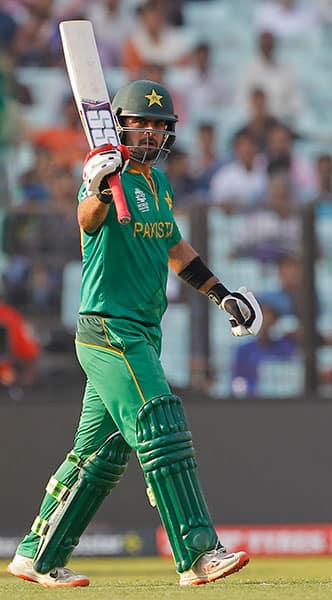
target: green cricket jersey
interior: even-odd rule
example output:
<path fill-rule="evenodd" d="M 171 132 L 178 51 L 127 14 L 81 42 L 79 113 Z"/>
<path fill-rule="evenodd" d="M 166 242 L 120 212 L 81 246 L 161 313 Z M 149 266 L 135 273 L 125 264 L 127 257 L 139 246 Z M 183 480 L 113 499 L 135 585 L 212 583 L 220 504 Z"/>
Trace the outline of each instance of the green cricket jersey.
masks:
<path fill-rule="evenodd" d="M 127 225 L 122 225 L 117 222 L 114 206 L 112 204 L 105 221 L 95 233 L 82 232 L 82 245 L 83 263 L 80 314 L 98 314 L 108 317 L 118 317 L 155 325 L 159 325 L 167 306 L 166 289 L 168 269 L 168 250 L 181 240 L 181 235 L 173 217 L 173 192 L 165 173 L 153 167 L 149 178 L 128 167 L 121 179 L 132 221 Z M 86 197 L 84 183 L 79 193 L 79 202 Z"/>

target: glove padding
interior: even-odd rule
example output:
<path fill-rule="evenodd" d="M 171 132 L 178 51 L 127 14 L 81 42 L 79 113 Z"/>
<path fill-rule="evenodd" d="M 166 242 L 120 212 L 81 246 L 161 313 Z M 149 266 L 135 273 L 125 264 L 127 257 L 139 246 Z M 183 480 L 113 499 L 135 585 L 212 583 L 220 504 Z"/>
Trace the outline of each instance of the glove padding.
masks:
<path fill-rule="evenodd" d="M 262 327 L 263 317 L 261 309 L 254 295 L 244 287 L 240 287 L 237 291 L 230 294 L 224 297 L 220 305 L 221 308 L 231 315 L 230 320 L 233 336 L 257 335 Z"/>
<path fill-rule="evenodd" d="M 88 153 L 84 161 L 83 174 L 83 178 L 88 195 L 95 195 L 103 192 L 110 193 L 110 187 L 108 181 L 109 177 L 119 173 L 123 172 L 127 165 L 129 158 L 129 151 L 126 146 L 120 145 L 116 148 L 109 144 L 93 150 Z"/>

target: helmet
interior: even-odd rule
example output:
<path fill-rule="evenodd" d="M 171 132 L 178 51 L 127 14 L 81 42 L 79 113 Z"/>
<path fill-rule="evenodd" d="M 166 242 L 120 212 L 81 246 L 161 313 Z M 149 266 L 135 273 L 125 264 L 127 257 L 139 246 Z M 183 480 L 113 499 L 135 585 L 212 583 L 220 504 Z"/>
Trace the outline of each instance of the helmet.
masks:
<path fill-rule="evenodd" d="M 155 162 L 161 157 L 166 159 L 175 141 L 175 125 L 178 119 L 174 112 L 173 102 L 167 89 L 158 83 L 148 80 L 137 80 L 131 82 L 119 89 L 114 98 L 112 104 L 118 122 L 120 133 L 120 138 L 123 143 L 126 143 L 126 132 L 134 131 L 163 133 L 164 137 L 162 144 L 158 149 L 146 147 L 144 151 L 141 147 L 128 145 L 132 159 L 142 162 L 148 161 Z M 154 130 L 143 128 L 124 127 L 124 117 L 128 116 L 133 117 L 139 117 L 160 120 L 165 120 L 166 126 L 164 130 Z"/>

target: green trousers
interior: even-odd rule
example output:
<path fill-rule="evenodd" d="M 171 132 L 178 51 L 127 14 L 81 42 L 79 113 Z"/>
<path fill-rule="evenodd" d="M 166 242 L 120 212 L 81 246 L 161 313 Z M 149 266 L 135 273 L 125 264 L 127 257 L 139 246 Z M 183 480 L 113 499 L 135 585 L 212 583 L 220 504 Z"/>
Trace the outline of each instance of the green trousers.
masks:
<path fill-rule="evenodd" d="M 76 348 L 78 359 L 87 377 L 87 381 L 79 424 L 75 436 L 73 450 L 53 475 L 59 483 L 71 488 L 77 480 L 79 462 L 85 460 L 98 449 L 113 432 L 119 431 L 130 446 L 135 450 L 137 449 L 136 429 L 137 425 L 137 414 L 143 404 L 155 397 L 170 393 L 170 389 L 165 377 L 159 358 L 160 354 L 161 336 L 159 327 L 149 326 L 117 319 L 108 319 L 93 315 L 80 317 L 77 327 Z M 19 554 L 32 558 L 36 555 L 40 539 L 39 535 L 31 531 L 21 542 L 17 550 Z M 39 516 L 41 520 L 48 520 L 59 503 L 53 495 L 46 493 L 41 505 Z"/>

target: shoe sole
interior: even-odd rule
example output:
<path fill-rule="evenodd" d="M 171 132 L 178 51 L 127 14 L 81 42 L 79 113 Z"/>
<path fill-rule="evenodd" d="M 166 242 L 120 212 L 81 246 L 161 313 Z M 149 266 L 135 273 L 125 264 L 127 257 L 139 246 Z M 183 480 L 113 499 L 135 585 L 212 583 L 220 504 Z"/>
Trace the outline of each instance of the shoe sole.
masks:
<path fill-rule="evenodd" d="M 218 580 L 218 579 L 226 577 L 235 573 L 239 571 L 249 563 L 250 559 L 249 555 L 245 553 L 243 556 L 241 556 L 237 564 L 232 567 L 231 569 L 219 574 L 212 578 L 207 577 L 207 579 L 202 579 L 196 580 L 184 585 L 183 587 L 187 586 L 196 585 L 201 585 L 211 583 Z"/>
<path fill-rule="evenodd" d="M 65 584 L 52 584 L 42 583 L 37 580 L 30 577 L 24 574 L 15 573 L 11 571 L 9 567 L 7 567 L 7 572 L 12 575 L 16 577 L 29 582 L 36 583 L 46 588 L 54 588 L 77 587 L 84 587 L 89 586 L 90 582 L 89 579 L 85 579 L 75 580 L 69 583 Z"/>

